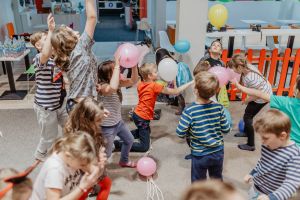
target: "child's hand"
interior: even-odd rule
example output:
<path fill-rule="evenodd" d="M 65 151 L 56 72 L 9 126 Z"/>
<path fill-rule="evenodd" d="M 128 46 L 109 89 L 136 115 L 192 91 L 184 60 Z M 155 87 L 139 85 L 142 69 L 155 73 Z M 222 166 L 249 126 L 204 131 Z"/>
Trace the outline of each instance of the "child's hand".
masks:
<path fill-rule="evenodd" d="M 244 182 L 248 184 L 252 181 L 253 177 L 252 175 L 248 174 L 244 177 Z"/>
<path fill-rule="evenodd" d="M 50 13 L 47 18 L 47 22 L 49 31 L 52 32 L 54 31 L 55 27 L 55 21 L 53 15 Z"/>
<path fill-rule="evenodd" d="M 110 112 L 106 109 L 104 107 L 104 117 L 108 117 L 110 114 Z"/>
<path fill-rule="evenodd" d="M 258 196 L 257 200 L 270 200 L 268 196 L 264 194 L 259 196 Z"/>
<path fill-rule="evenodd" d="M 243 86 L 237 81 L 238 80 L 234 78 L 232 81 L 232 82 L 237 88 L 241 90 L 241 86 Z"/>
<path fill-rule="evenodd" d="M 101 147 L 99 151 L 98 157 L 99 163 L 98 161 L 98 166 L 102 169 L 104 168 L 107 160 L 107 156 L 105 152 L 105 148 L 103 147 Z"/>
<path fill-rule="evenodd" d="M 80 188 L 86 190 L 90 188 L 95 184 L 96 184 L 99 176 L 99 171 L 101 170 L 97 167 L 90 167 L 91 171 L 91 173 L 87 173 L 87 171 L 81 179 L 79 185 Z"/>
<path fill-rule="evenodd" d="M 100 93 L 102 88 L 101 84 L 96 84 L 96 90 L 99 94 Z"/>

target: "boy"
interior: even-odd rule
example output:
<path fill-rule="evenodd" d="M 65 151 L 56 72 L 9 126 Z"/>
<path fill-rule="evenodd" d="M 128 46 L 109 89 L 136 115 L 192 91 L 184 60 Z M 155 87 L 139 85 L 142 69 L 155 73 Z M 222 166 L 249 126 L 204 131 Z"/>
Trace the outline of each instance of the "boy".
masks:
<path fill-rule="evenodd" d="M 48 34 L 44 32 L 37 32 L 31 36 L 31 42 L 40 53 L 35 56 L 34 61 L 36 68 L 36 81 L 37 89 L 35 94 L 34 105 L 34 109 L 36 113 L 39 126 L 41 130 L 41 138 L 35 153 L 35 158 L 40 161 L 44 161 L 47 155 L 48 150 L 52 145 L 58 135 L 58 124 L 63 128 L 66 120 L 68 116 L 64 104 L 63 106 L 64 98 L 66 93 L 63 82 L 63 78 L 61 70 L 57 67 L 52 59 L 48 59 L 47 55 L 52 53 L 47 51 L 47 48 L 44 48 L 44 43 L 47 44 L 45 41 L 51 39 L 51 33 L 55 26 L 53 17 L 48 17 L 48 22 L 49 30 Z"/>
<path fill-rule="evenodd" d="M 296 191 L 300 185 L 300 150 L 295 143 L 290 140 L 291 122 L 287 115 L 280 111 L 279 110 L 271 109 L 258 117 L 254 123 L 254 131 L 259 134 L 262 140 L 262 150 L 261 157 L 256 166 L 250 173 L 244 177 L 244 181 L 248 183 L 253 180 L 253 185 L 249 192 L 249 199 L 268 200 L 282 200 L 289 199 Z"/>
<path fill-rule="evenodd" d="M 156 98 L 159 93 L 162 93 L 172 95 L 177 95 L 190 86 L 194 82 L 192 81 L 178 88 L 173 89 L 165 87 L 162 85 L 155 82 L 157 79 L 158 74 L 157 71 L 157 66 L 154 64 L 144 63 L 139 70 L 143 81 L 140 82 L 137 87 L 139 100 L 138 104 L 135 108 L 132 117 L 134 122 L 138 129 L 132 131 L 134 138 L 139 138 L 140 142 L 134 142 L 132 146 L 131 151 L 138 152 L 145 152 L 149 150 L 150 144 L 150 120 L 153 120 L 154 110 Z"/>
<path fill-rule="evenodd" d="M 183 196 L 182 200 L 245 200 L 242 197 L 231 184 L 226 183 L 216 180 L 209 180 L 205 181 L 202 181 L 193 183 L 185 192 L 184 196 Z"/>
<path fill-rule="evenodd" d="M 183 138 L 190 135 L 190 140 L 192 159 L 191 178 L 192 182 L 199 180 L 205 180 L 207 171 L 209 172 L 210 178 L 222 179 L 222 174 L 224 154 L 224 147 L 223 134 L 230 133 L 230 126 L 225 115 L 223 106 L 210 100 L 211 97 L 215 95 L 219 87 L 219 83 L 216 76 L 209 72 L 204 71 L 196 75 L 195 80 L 195 92 L 197 99 L 188 107 L 184 111 L 179 122 L 176 132 L 179 137 Z"/>
<path fill-rule="evenodd" d="M 205 56 L 201 58 L 198 64 L 202 61 L 208 61 L 211 67 L 220 66 L 220 67 L 224 67 L 224 64 L 222 60 L 221 61 L 222 50 L 223 50 L 221 42 L 217 39 L 212 42 L 210 48 L 209 46 L 208 52 Z"/>

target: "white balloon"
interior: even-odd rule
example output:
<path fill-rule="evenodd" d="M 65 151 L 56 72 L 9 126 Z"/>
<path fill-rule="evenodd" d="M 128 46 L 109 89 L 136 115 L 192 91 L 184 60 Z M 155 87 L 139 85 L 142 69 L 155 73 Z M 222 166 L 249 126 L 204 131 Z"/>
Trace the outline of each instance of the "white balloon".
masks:
<path fill-rule="evenodd" d="M 170 58 L 166 58 L 162 60 L 161 60 L 158 66 L 158 71 L 159 75 L 162 79 L 166 81 L 170 81 L 175 80 L 176 77 L 178 72 L 178 66 L 176 62 L 172 59 Z"/>

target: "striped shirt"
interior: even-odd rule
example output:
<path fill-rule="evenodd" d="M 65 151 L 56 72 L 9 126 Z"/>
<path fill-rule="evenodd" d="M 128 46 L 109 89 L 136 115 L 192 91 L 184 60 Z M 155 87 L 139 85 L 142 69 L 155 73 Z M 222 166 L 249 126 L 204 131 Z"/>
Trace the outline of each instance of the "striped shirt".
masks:
<path fill-rule="evenodd" d="M 230 125 L 227 120 L 225 115 L 223 106 L 217 103 L 212 102 L 207 104 L 198 104 L 194 102 L 190 106 L 186 108 L 183 112 L 176 131 L 179 137 L 184 137 L 189 135 L 191 139 L 190 143 L 192 155 L 197 156 L 202 156 L 206 155 L 222 150 L 224 147 L 223 134 L 230 133 Z"/>
<path fill-rule="evenodd" d="M 272 87 L 268 80 L 266 80 L 254 66 L 250 65 L 249 66 L 249 67 L 252 71 L 251 71 L 247 74 L 244 76 L 242 76 L 242 81 L 245 86 L 245 87 L 257 89 L 263 92 L 271 95 L 272 93 Z M 257 103 L 265 103 L 267 102 L 261 99 L 255 99 L 257 100 L 253 100 Z"/>
<path fill-rule="evenodd" d="M 35 58 L 34 57 L 34 61 L 36 68 L 36 82 L 37 88 L 36 90 L 34 102 L 38 105 L 48 110 L 53 111 L 57 109 L 61 106 L 61 102 L 60 102 L 62 95 L 62 91 L 63 77 L 60 69 L 57 67 L 52 59 L 49 59 L 46 63 L 42 65 L 40 62 L 40 55 L 42 54 L 37 54 Z"/>
<path fill-rule="evenodd" d="M 105 109 L 106 109 L 111 113 L 106 117 L 104 118 L 101 125 L 104 126 L 113 126 L 120 122 L 122 120 L 121 113 L 121 103 L 119 97 L 119 96 L 116 92 L 110 95 L 106 96 L 104 96 L 99 94 L 98 96 L 98 100 L 102 102 Z"/>
<path fill-rule="evenodd" d="M 250 173 L 253 177 L 254 184 L 258 190 L 269 196 L 270 200 L 285 200 L 290 198 L 296 191 L 300 186 L 300 150 L 295 143 L 286 147 L 281 147 L 274 150 L 270 150 L 264 146 L 262 146 L 262 150 L 261 157 L 256 166 Z"/>

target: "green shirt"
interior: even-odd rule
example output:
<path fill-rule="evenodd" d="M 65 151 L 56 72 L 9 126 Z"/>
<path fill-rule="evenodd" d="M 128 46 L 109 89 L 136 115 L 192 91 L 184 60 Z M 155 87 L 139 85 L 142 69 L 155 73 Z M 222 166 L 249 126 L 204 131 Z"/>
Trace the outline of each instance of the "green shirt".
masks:
<path fill-rule="evenodd" d="M 292 124 L 291 131 L 291 136 L 290 134 L 291 140 L 293 140 L 299 147 L 300 145 L 300 115 L 299 117 L 300 111 L 300 99 L 298 98 L 293 98 L 284 96 L 280 96 L 272 95 L 270 99 L 270 107 L 273 108 L 277 109 L 283 112 L 288 115 L 291 121 L 291 126 Z"/>

